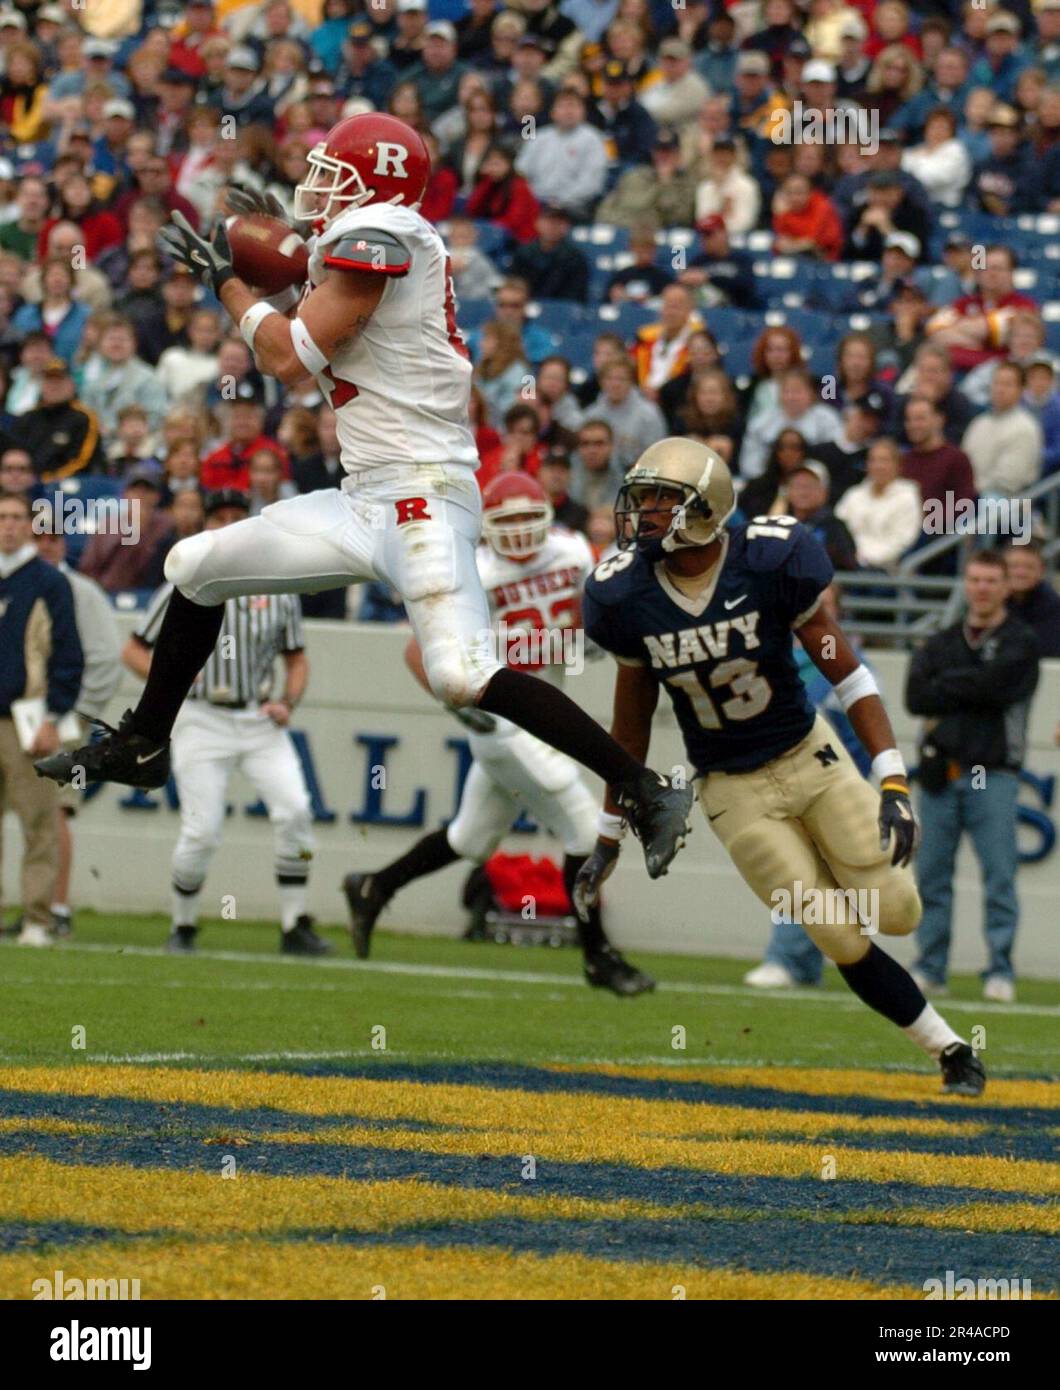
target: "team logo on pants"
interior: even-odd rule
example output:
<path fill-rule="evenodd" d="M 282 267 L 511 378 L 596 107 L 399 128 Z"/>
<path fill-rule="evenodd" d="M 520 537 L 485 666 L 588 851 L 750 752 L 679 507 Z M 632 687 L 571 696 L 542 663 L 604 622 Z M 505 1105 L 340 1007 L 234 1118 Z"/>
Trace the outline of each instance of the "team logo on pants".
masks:
<path fill-rule="evenodd" d="M 394 504 L 397 512 L 397 522 L 399 526 L 418 520 L 432 519 L 427 509 L 427 502 L 425 498 L 418 497 L 396 500 Z"/>

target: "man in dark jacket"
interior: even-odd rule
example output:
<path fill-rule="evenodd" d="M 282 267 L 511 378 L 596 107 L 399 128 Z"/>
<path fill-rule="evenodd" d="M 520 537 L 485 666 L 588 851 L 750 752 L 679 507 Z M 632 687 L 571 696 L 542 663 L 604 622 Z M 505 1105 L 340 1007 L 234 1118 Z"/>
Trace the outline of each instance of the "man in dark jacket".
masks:
<path fill-rule="evenodd" d="M 11 433 L 15 445 L 27 451 L 32 459 L 39 479 L 44 482 L 58 481 L 85 471 L 101 471 L 104 464 L 99 425 L 95 412 L 78 400 L 68 364 L 62 358 L 54 357 L 44 367 L 41 382 L 40 404 L 14 420 Z"/>
<path fill-rule="evenodd" d="M 584 304 L 589 298 L 590 267 L 586 257 L 569 237 L 571 222 L 569 214 L 565 209 L 550 204 L 540 207 L 536 224 L 537 238 L 517 249 L 512 260 L 511 274 L 527 282 L 532 298 L 570 300 Z"/>
<path fill-rule="evenodd" d="M 1028 144 L 1024 143 L 1019 114 L 1013 107 L 999 103 L 991 114 L 988 124 L 991 153 L 975 167 L 968 192 L 983 210 L 996 216 L 1012 216 L 1034 210 L 1037 204 L 1041 171 Z"/>
<path fill-rule="evenodd" d="M 610 156 L 620 165 L 649 164 L 656 135 L 656 123 L 645 107 L 635 99 L 635 79 L 623 62 L 611 59 L 605 65 L 602 76 L 603 92 L 601 99 L 590 107 L 587 120 L 601 131 L 610 144 Z"/>
<path fill-rule="evenodd" d="M 724 303 L 742 309 L 755 309 L 759 303 L 754 274 L 754 260 L 749 252 L 733 248 L 730 244 L 724 218 L 718 214 L 710 214 L 697 225 L 701 240 L 701 250 L 692 257 L 686 270 L 678 277 L 683 284 L 696 288 L 708 287 L 721 293 Z"/>
<path fill-rule="evenodd" d="M 1009 583 L 1011 588 L 1009 607 L 1035 634 L 1041 658 L 1060 658 L 1060 596 L 1049 579 L 1039 543 L 1032 540 L 1027 544 L 1011 544 L 1003 551 Z"/>
<path fill-rule="evenodd" d="M 58 865 L 57 787 L 34 774 L 32 759 L 57 752 L 60 745 L 59 721 L 72 710 L 80 688 L 85 663 L 76 624 L 72 589 L 65 575 L 39 557 L 33 539 L 30 502 L 22 493 L 0 493 L 0 701 L 0 805 L 8 805 L 20 818 L 24 841 L 22 865 L 22 944 L 40 946 L 50 944 L 54 894 Z M 25 718 L 33 701 L 38 701 L 35 730 L 26 744 L 22 740 L 31 733 L 27 725 L 21 733 L 15 717 Z"/>
<path fill-rule="evenodd" d="M 988 965 L 984 975 L 984 999 L 1010 1003 L 1015 997 L 1012 953 L 1018 922 L 1016 825 L 1019 772 L 1023 761 L 1030 700 L 1038 681 L 1039 655 L 1034 633 L 1008 610 L 1010 590 L 1004 561 L 998 552 L 983 551 L 969 559 L 963 580 L 968 609 L 965 619 L 928 640 L 913 656 L 907 679 L 906 703 L 910 713 L 927 718 L 918 769 L 923 837 L 916 873 L 925 911 L 917 933 L 919 956 L 912 973 L 925 992 L 943 990 L 946 981 L 952 924 L 953 872 L 961 835 L 968 831 L 983 872 Z"/>

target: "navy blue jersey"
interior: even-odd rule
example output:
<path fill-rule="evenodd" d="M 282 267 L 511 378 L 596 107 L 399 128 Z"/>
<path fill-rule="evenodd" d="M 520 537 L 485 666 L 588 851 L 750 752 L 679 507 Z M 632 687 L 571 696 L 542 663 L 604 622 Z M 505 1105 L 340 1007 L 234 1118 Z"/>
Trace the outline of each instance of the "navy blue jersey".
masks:
<path fill-rule="evenodd" d="M 646 666 L 670 696 L 690 761 L 697 772 L 753 770 L 769 762 L 808 736 L 816 715 L 794 660 L 792 628 L 807 616 L 832 578 L 833 568 L 822 546 L 791 517 L 760 518 L 729 531 L 728 549 L 713 588 L 693 600 L 674 587 L 662 567 L 632 549 L 600 562 L 586 584 L 582 607 L 586 635 L 621 661 Z"/>

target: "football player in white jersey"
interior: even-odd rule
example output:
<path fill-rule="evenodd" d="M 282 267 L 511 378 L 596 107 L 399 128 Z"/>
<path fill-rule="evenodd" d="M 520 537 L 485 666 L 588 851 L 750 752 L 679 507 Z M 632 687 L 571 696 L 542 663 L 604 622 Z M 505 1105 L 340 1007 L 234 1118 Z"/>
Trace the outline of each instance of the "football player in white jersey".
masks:
<path fill-rule="evenodd" d="M 650 876 L 663 875 L 687 834 L 692 791 L 645 769 L 561 691 L 506 666 L 491 653 L 489 613 L 474 561 L 482 508 L 474 473 L 478 458 L 468 418 L 471 365 L 456 324 L 451 275 L 444 242 L 418 211 L 431 169 L 426 147 L 415 130 L 390 116 L 371 113 L 345 118 L 308 156 L 309 174 L 296 191 L 295 216 L 313 221 L 308 282 L 298 302 L 285 311 L 262 299 L 236 275 L 223 220 L 208 241 L 176 213 L 160 237 L 168 254 L 211 286 L 253 352 L 259 368 L 289 387 L 313 377 L 335 411 L 345 478 L 341 487 L 285 499 L 235 526 L 185 539 L 168 552 L 164 574 L 175 585 L 140 704 L 96 742 L 37 762 L 41 776 L 158 787 L 168 776 L 170 730 L 188 690 L 216 642 L 226 599 L 247 593 L 314 592 L 375 578 L 400 592 L 419 644 L 430 688 L 443 701 L 505 717 L 591 768 L 606 782 L 642 841 Z"/>
<path fill-rule="evenodd" d="M 447 826 L 423 837 L 403 856 L 374 873 L 351 873 L 343 880 L 356 955 L 367 958 L 375 921 L 392 896 L 408 883 L 464 858 L 482 864 L 491 856 L 524 810 L 561 842 L 564 850 L 563 875 L 569 895 L 581 866 L 596 844 L 597 825 L 595 802 L 575 762 L 508 721 L 477 710 L 454 711 L 468 725 L 472 761 L 456 816 Z M 554 523 L 554 510 L 539 482 L 523 472 L 500 473 L 483 491 L 483 542 L 477 550 L 478 571 L 488 598 L 498 648 L 509 664 L 537 672 L 542 680 L 561 681 L 570 644 L 562 639 L 580 635 L 580 595 L 595 562 L 586 538 Z M 597 904 L 577 923 L 587 981 L 627 997 L 653 989 L 654 981 L 625 961 L 606 939 Z M 413 638 L 407 652 L 407 661 L 420 683 L 429 689 L 418 645 Z"/>

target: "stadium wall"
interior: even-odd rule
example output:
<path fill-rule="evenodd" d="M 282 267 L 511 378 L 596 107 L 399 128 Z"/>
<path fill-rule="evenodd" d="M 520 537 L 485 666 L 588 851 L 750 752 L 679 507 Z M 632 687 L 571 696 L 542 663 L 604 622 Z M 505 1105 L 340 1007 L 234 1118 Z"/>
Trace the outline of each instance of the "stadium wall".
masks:
<path fill-rule="evenodd" d="M 408 630 L 370 625 L 308 624 L 309 690 L 293 724 L 314 784 L 318 843 L 311 884 L 311 910 L 325 923 L 345 916 L 338 885 L 344 871 L 382 865 L 454 814 L 462 756 L 466 756 L 463 728 L 416 687 L 401 661 Z M 763 948 L 770 918 L 731 868 L 697 809 L 693 837 L 664 882 L 649 883 L 637 845 L 631 842 L 607 890 L 608 923 L 618 944 L 670 951 L 752 957 Z M 168 912 L 170 856 L 178 828 L 178 815 L 163 792 L 148 795 L 110 786 L 99 788 L 77 816 L 73 905 L 103 912 Z M 1022 923 L 1017 959 L 1023 974 L 1060 978 L 1060 847 L 1056 842 L 1060 750 L 1052 744 L 1060 703 L 1060 662 L 1046 662 L 1033 713 L 1020 834 L 1022 851 L 1035 858 L 1021 867 Z M 204 914 L 221 915 L 222 895 L 234 896 L 236 917 L 256 919 L 276 917 L 269 822 L 246 811 L 256 798 L 238 776 L 231 787 L 232 811 L 204 893 Z M 466 918 L 458 900 L 466 868 L 457 865 L 407 888 L 382 921 L 400 931 L 459 934 Z M 954 966 L 968 970 L 982 969 L 981 891 L 975 859 L 966 845 L 959 860 Z M 902 711 L 901 693 L 907 659 L 902 653 L 872 653 L 906 757 L 912 759 L 917 724 Z M 575 698 L 605 723 L 609 719 L 613 664 L 599 660 L 567 683 Z M 681 762 L 681 750 L 669 708 L 662 700 L 652 751 L 652 763 L 663 770 Z M 13 815 L 5 821 L 4 902 L 18 902 L 19 838 Z M 556 849 L 538 833 L 512 834 L 504 848 L 534 855 Z M 115 720 L 136 695 L 138 683 L 128 675 L 107 716 Z M 900 941 L 894 951 L 908 962 L 912 944 Z M 132 629 L 132 616 L 121 616 L 123 630 Z"/>

